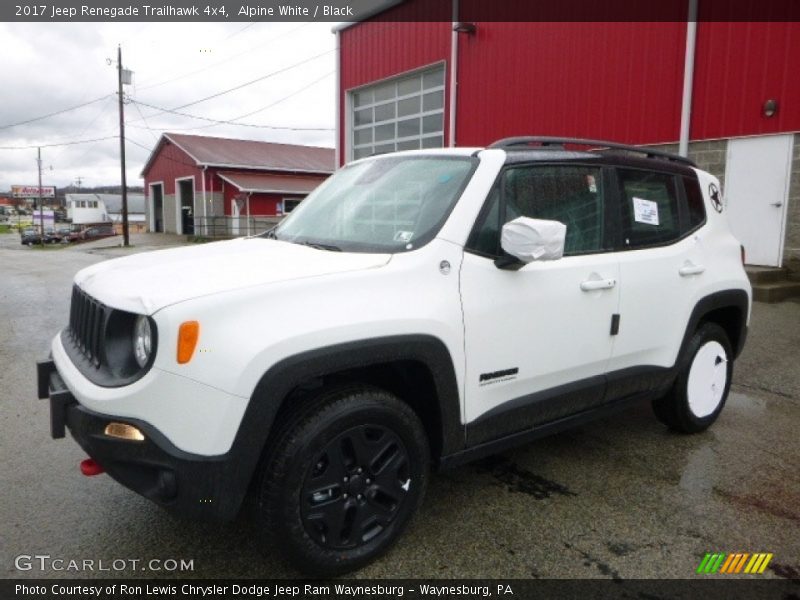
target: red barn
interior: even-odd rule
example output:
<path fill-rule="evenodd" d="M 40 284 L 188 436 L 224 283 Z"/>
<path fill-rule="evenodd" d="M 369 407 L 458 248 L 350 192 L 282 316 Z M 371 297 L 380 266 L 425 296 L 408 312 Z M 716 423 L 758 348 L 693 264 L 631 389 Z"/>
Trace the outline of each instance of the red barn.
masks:
<path fill-rule="evenodd" d="M 520 135 L 550 135 L 602 139 L 635 144 L 661 145 L 686 154 L 726 183 L 727 210 L 735 233 L 747 248 L 748 263 L 776 266 L 791 258 L 800 259 L 800 143 L 796 134 L 800 129 L 800 4 L 778 0 L 742 0 L 734 4 L 712 0 L 679 0 L 662 4 L 625 2 L 589 3 L 584 0 L 564 0 L 558 3 L 490 3 L 483 0 L 392 0 L 364 21 L 336 27 L 338 58 L 337 160 L 339 164 L 375 153 L 407 149 L 448 146 L 484 146 L 501 137 Z M 498 11 L 513 7 L 538 11 L 527 21 L 515 14 L 499 15 Z M 662 10 L 648 20 L 646 10 Z"/>
<path fill-rule="evenodd" d="M 147 223 L 150 231 L 218 236 L 248 234 L 267 228 L 291 210 L 334 171 L 335 157 L 333 148 L 313 147 L 170 133 L 164 133 L 141 172 L 145 183 Z"/>

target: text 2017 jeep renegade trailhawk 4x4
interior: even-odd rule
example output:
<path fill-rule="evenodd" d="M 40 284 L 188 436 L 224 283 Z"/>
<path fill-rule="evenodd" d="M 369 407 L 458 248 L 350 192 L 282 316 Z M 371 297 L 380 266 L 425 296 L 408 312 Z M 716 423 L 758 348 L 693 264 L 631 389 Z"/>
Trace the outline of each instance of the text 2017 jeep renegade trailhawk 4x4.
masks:
<path fill-rule="evenodd" d="M 699 432 L 715 422 L 726 402 L 734 360 L 744 345 L 752 293 L 742 265 L 743 250 L 729 231 L 717 180 L 678 156 L 605 142 L 547 138 L 511 138 L 486 147 L 410 151 L 358 160 L 339 170 L 269 233 L 249 238 L 134 255 L 90 266 L 74 277 L 69 324 L 52 342 L 51 359 L 38 364 L 39 396 L 50 399 L 53 438 L 64 437 L 65 425 L 89 456 L 84 470 L 102 472 L 177 514 L 232 520 L 252 490 L 256 527 L 302 570 L 329 575 L 357 568 L 388 550 L 422 502 L 431 466 L 451 466 L 608 413 L 642 399 L 651 399 L 658 418 L 675 431 Z"/>

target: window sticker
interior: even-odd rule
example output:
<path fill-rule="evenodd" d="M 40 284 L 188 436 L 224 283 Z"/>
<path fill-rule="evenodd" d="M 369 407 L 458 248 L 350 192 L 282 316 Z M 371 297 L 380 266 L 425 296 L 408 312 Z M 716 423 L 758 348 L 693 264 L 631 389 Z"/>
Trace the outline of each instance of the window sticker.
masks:
<path fill-rule="evenodd" d="M 634 197 L 632 199 L 634 211 L 634 220 L 637 222 L 656 226 L 660 225 L 659 220 L 658 206 L 656 202 L 650 200 Z"/>
<path fill-rule="evenodd" d="M 399 242 L 408 242 L 412 239 L 413 235 L 413 231 L 401 231 L 403 230 L 395 232 L 394 241 Z"/>

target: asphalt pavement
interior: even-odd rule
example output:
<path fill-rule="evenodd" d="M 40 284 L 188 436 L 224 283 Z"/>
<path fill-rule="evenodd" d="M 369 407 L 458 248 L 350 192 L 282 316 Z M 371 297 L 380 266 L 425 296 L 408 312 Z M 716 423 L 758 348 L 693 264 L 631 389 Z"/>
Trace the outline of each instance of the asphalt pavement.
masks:
<path fill-rule="evenodd" d="M 358 573 L 356 577 L 551 578 L 691 578 L 706 552 L 769 552 L 775 554 L 764 577 L 800 578 L 800 303 L 788 302 L 775 305 L 755 304 L 747 347 L 737 365 L 729 401 L 718 422 L 708 432 L 691 436 L 669 433 L 653 416 L 647 405 L 464 467 L 434 475 L 424 505 L 408 531 L 388 555 Z M 177 519 L 104 475 L 90 478 L 80 475 L 77 463 L 86 457 L 71 437 L 57 441 L 50 439 L 48 403 L 36 399 L 34 361 L 46 356 L 51 338 L 66 324 L 72 276 L 81 268 L 113 256 L 154 248 L 166 239 L 149 236 L 133 239 L 133 249 L 112 248 L 114 241 L 67 249 L 20 248 L 17 235 L 0 235 L 0 545 L 0 577 L 128 577 L 277 578 L 298 576 L 280 560 L 280 547 L 261 552 L 244 517 L 229 525 L 210 525 Z M 49 559 L 17 558 L 47 554 Z M 180 571 L 181 560 L 192 568 Z"/>

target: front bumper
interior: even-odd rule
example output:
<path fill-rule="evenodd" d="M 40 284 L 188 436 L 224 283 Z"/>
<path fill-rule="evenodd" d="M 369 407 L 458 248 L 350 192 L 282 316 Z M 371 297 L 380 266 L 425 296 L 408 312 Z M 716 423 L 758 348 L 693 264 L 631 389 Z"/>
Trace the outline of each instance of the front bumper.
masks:
<path fill-rule="evenodd" d="M 243 477 L 233 453 L 219 456 L 207 457 L 188 453 L 177 448 L 153 426 L 140 420 L 96 413 L 81 405 L 65 385 L 52 360 L 37 362 L 38 395 L 40 399 L 49 399 L 51 434 L 54 439 L 64 438 L 67 427 L 82 449 L 103 468 L 116 481 L 176 514 L 204 520 L 225 521 L 235 517 L 246 492 L 249 477 Z M 139 429 L 144 435 L 145 440 L 135 441 L 111 437 L 105 434 L 106 425 L 113 422 L 129 424 Z"/>

